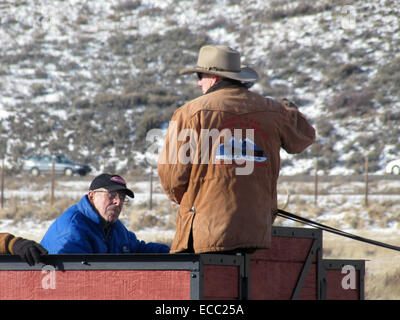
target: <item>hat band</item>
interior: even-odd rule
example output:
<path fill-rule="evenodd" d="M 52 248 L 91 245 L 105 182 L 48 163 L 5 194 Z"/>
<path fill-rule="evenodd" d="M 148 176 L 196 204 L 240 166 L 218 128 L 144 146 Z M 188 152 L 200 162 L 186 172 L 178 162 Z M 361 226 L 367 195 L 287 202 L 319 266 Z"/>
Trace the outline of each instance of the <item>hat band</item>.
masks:
<path fill-rule="evenodd" d="M 204 69 L 207 71 L 211 71 L 224 72 L 238 72 L 242 71 L 240 69 L 238 70 L 229 70 L 221 68 L 215 67 L 206 67 L 198 66 L 199 68 Z"/>

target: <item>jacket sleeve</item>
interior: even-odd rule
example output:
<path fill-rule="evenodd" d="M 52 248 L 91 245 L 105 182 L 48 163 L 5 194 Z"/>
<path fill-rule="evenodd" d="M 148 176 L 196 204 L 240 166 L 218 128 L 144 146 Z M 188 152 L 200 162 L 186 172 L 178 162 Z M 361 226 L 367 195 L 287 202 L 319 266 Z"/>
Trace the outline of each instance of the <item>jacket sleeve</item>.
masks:
<path fill-rule="evenodd" d="M 286 107 L 282 105 L 281 108 L 281 116 L 282 114 L 281 123 L 281 144 L 283 149 L 292 154 L 299 153 L 303 151 L 315 141 L 315 130 L 309 122 L 302 113 L 295 108 L 290 107 Z"/>
<path fill-rule="evenodd" d="M 12 250 L 13 244 L 14 246 L 15 241 L 20 239 L 9 233 L 0 233 L 0 254 L 13 254 Z"/>
<path fill-rule="evenodd" d="M 143 241 L 138 240 L 136 236 L 133 232 L 129 231 L 128 230 L 129 235 L 129 239 L 131 248 L 130 248 L 131 253 L 169 253 L 170 249 L 168 245 L 157 243 L 153 243 L 151 242 L 147 243 Z"/>
<path fill-rule="evenodd" d="M 190 156 L 188 156 L 190 144 L 192 138 L 190 135 L 194 132 L 182 117 L 182 112 L 176 112 L 170 122 L 167 132 L 163 149 L 158 160 L 158 173 L 161 184 L 166 194 L 170 200 L 180 204 L 183 196 L 187 189 L 191 172 L 191 165 Z"/>

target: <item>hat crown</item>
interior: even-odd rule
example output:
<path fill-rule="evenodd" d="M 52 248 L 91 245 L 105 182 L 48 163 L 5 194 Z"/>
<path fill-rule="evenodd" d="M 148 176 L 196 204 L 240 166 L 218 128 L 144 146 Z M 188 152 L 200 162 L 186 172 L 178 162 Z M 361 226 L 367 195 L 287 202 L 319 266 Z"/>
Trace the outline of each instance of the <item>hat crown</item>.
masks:
<path fill-rule="evenodd" d="M 218 45 L 218 46 L 207 45 L 202 47 L 199 52 L 198 61 L 197 63 L 198 67 L 203 68 L 207 70 L 226 71 L 233 72 L 240 72 L 241 68 L 240 57 L 240 53 L 237 51 L 227 46 Z"/>
<path fill-rule="evenodd" d="M 221 45 L 207 45 L 200 48 L 196 67 L 181 69 L 180 74 L 199 73 L 204 73 L 235 80 L 245 83 L 251 83 L 257 81 L 259 77 L 256 71 L 249 67 L 240 64 L 241 57 L 239 52 L 227 46 Z"/>
<path fill-rule="evenodd" d="M 103 173 L 94 178 L 90 185 L 89 190 L 94 190 L 102 188 L 112 191 L 124 190 L 129 197 L 134 198 L 134 195 L 132 191 L 126 187 L 126 183 L 125 181 L 121 176 L 117 175 L 113 175 L 105 173 Z"/>

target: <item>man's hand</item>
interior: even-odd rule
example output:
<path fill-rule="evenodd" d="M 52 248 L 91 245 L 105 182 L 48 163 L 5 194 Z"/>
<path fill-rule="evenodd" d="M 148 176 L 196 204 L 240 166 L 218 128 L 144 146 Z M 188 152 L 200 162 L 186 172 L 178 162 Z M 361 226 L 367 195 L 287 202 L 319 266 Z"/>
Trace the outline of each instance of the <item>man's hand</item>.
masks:
<path fill-rule="evenodd" d="M 16 240 L 12 248 L 13 255 L 14 254 L 20 256 L 21 258 L 31 266 L 37 263 L 41 262 L 41 255 L 43 254 L 47 254 L 48 252 L 46 249 L 39 244 L 31 240 L 24 239 L 22 238 L 18 238 L 20 239 Z"/>

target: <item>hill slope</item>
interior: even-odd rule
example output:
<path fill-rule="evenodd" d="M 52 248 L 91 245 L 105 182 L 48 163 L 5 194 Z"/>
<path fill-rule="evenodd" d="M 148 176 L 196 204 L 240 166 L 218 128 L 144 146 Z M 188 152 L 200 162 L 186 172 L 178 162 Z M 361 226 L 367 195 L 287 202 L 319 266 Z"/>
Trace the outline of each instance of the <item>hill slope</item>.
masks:
<path fill-rule="evenodd" d="M 178 71 L 183 67 L 195 64 L 199 48 L 206 43 L 227 44 L 241 51 L 244 63 L 252 65 L 260 74 L 261 80 L 252 88 L 265 96 L 288 97 L 296 102 L 317 128 L 318 140 L 309 150 L 299 156 L 290 156 L 282 152 L 282 166 L 285 173 L 309 172 L 314 168 L 313 158 L 318 157 L 320 169 L 329 174 L 363 172 L 363 157 L 369 156 L 370 172 L 382 173 L 386 162 L 399 156 L 400 150 L 400 103 L 398 89 L 400 84 L 399 29 L 400 3 L 396 1 L 282 0 L 246 0 L 191 1 L 177 0 L 109 1 L 13 0 L 0 3 L 0 122 L 0 147 L 13 168 L 18 168 L 23 157 L 38 151 L 64 153 L 79 161 L 87 161 L 99 170 L 131 170 L 141 165 L 137 151 L 146 151 L 144 138 L 149 129 L 165 126 L 174 110 L 199 94 L 194 77 L 178 77 Z"/>

